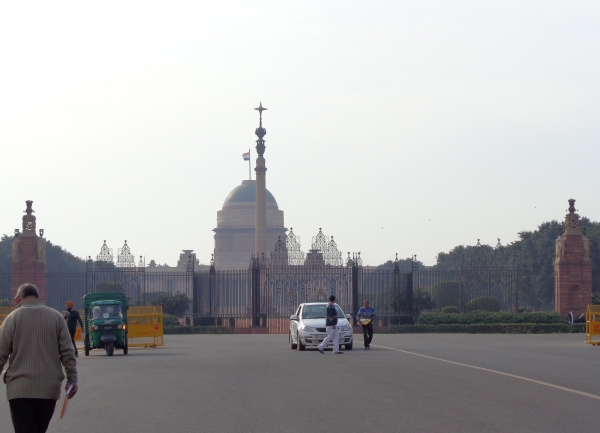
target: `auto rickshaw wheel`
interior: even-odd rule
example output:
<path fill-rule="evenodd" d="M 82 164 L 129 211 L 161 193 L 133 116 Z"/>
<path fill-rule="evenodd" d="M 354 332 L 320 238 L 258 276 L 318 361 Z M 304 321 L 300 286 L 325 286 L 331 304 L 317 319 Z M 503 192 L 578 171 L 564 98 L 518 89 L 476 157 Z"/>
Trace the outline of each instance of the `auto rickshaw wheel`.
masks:
<path fill-rule="evenodd" d="M 112 342 L 109 343 L 108 342 L 105 348 L 106 349 L 106 353 L 108 356 L 112 356 L 114 352 L 114 343 Z"/>
<path fill-rule="evenodd" d="M 89 341 L 89 337 L 86 335 L 84 339 L 84 348 L 85 356 L 89 356 L 90 348 Z"/>
<path fill-rule="evenodd" d="M 124 355 L 127 355 L 128 353 L 128 339 L 126 334 L 124 337 L 124 341 L 125 340 L 123 351 Z"/>

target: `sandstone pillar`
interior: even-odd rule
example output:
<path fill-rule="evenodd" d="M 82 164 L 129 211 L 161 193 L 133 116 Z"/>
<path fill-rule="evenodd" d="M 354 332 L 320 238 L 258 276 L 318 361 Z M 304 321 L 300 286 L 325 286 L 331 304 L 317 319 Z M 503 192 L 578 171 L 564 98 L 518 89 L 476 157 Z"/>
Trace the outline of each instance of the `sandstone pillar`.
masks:
<path fill-rule="evenodd" d="M 590 257 L 590 241 L 580 232 L 580 218 L 574 206 L 575 200 L 569 199 L 569 212 L 565 218 L 565 233 L 556 239 L 556 258 L 554 263 L 555 271 L 555 300 L 556 310 L 564 319 L 571 311 L 575 317 L 586 312 L 587 306 L 592 303 L 592 263 Z"/>
<path fill-rule="evenodd" d="M 265 152 L 265 140 L 263 139 L 266 134 L 266 129 L 262 127 L 262 111 L 267 110 L 266 108 L 262 108 L 262 102 L 257 109 L 260 114 L 260 122 L 259 127 L 254 131 L 258 138 L 256 148 L 258 156 L 256 160 L 256 196 L 255 241 L 255 251 L 259 257 L 267 253 L 266 214 L 266 173 L 267 169 L 265 165 L 264 150 Z"/>
<path fill-rule="evenodd" d="M 45 302 L 46 298 L 46 274 L 47 270 L 46 257 L 46 242 L 43 236 L 43 230 L 40 228 L 40 237 L 36 233 L 36 217 L 33 215 L 32 200 L 26 201 L 27 208 L 23 217 L 22 224 L 22 234 L 17 228 L 12 246 L 11 281 L 11 306 L 17 305 L 14 300 L 18 287 L 25 283 L 33 283 L 38 287 L 40 294 L 40 300 Z"/>

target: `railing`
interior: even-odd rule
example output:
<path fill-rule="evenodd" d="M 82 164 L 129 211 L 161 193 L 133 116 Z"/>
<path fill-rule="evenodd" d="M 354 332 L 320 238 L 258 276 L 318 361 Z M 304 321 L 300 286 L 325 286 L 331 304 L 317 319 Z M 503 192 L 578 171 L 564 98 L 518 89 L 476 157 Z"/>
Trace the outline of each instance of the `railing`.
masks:
<path fill-rule="evenodd" d="M 290 317 L 302 302 L 326 301 L 332 293 L 344 311 L 354 317 L 365 299 L 376 309 L 380 323 L 397 323 L 401 320 L 411 321 L 422 311 L 439 311 L 446 306 L 456 306 L 462 311 L 468 310 L 476 300 L 487 299 L 497 304 L 502 311 L 552 311 L 554 307 L 554 274 L 525 273 L 514 269 L 485 269 L 448 271 L 383 269 L 363 268 L 351 262 L 350 266 L 260 266 L 247 270 L 212 270 L 205 272 L 156 272 L 143 269 L 117 269 L 71 273 L 47 273 L 47 305 L 61 311 L 66 300 L 72 300 L 79 308 L 84 294 L 99 291 L 124 291 L 131 306 L 149 306 L 162 295 L 184 294 L 190 301 L 186 314 L 189 323 L 197 325 L 218 325 L 230 327 L 264 327 L 277 332 L 286 332 Z M 10 275 L 0 275 L 0 300 L 10 298 Z M 600 296 L 600 276 L 595 272 L 593 291 Z"/>
<path fill-rule="evenodd" d="M 9 307 L 11 295 L 11 274 L 0 274 L 0 306 L 4 305 Z"/>

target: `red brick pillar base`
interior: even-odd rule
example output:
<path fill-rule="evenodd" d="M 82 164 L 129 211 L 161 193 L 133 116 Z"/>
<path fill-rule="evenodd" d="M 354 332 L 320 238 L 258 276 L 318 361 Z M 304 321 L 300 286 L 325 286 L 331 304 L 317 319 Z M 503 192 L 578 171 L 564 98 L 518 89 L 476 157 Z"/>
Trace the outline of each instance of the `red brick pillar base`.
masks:
<path fill-rule="evenodd" d="M 579 215 L 575 213 L 574 200 L 569 200 L 570 207 L 565 222 L 566 229 L 564 234 L 558 237 L 556 241 L 555 278 L 555 300 L 556 310 L 564 319 L 571 311 L 575 317 L 586 312 L 587 306 L 592 303 L 592 263 L 590 257 L 589 240 L 581 233 Z"/>

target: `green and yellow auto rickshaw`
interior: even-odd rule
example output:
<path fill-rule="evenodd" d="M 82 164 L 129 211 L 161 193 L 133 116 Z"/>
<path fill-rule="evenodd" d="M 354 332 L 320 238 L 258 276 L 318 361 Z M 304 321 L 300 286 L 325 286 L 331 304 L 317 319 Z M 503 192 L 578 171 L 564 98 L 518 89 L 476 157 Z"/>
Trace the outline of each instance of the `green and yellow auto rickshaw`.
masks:
<path fill-rule="evenodd" d="M 105 349 L 107 356 L 112 356 L 115 348 L 122 349 L 125 356 L 128 352 L 127 321 L 127 301 L 124 293 L 102 292 L 98 293 L 86 294 L 83 299 L 85 315 L 84 320 L 84 341 L 85 355 L 89 356 L 90 350 L 97 349 Z"/>

